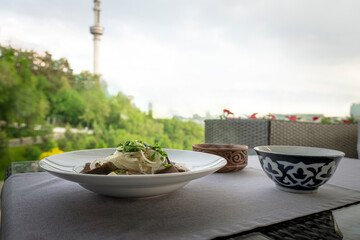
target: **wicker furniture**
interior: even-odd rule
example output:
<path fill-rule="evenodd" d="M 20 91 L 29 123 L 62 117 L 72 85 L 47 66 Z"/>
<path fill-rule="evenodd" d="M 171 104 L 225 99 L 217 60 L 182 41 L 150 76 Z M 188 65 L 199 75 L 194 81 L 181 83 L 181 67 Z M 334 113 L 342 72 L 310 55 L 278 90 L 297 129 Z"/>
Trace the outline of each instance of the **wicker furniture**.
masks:
<path fill-rule="evenodd" d="M 341 151 L 345 153 L 347 157 L 353 158 L 357 158 L 356 146 L 357 138 L 357 128 L 356 124 L 323 124 L 307 122 L 274 121 L 271 121 L 270 136 L 270 145 L 290 145 L 309 146 L 333 149 Z"/>
<path fill-rule="evenodd" d="M 218 120 L 213 119 L 209 120 L 205 120 L 205 143 L 228 144 L 239 144 L 246 145 L 250 148 L 261 145 L 267 145 L 269 141 L 269 121 L 265 120 L 236 119 Z"/>
<path fill-rule="evenodd" d="M 229 119 L 225 120 L 205 120 L 205 143 L 240 144 L 247 145 L 251 148 L 261 145 L 290 145 L 307 146 L 327 148 L 343 151 L 347 157 L 353 158 L 357 158 L 358 126 L 355 124 L 324 124 L 305 122 L 296 122 L 277 120 L 261 120 L 239 119 Z"/>
<path fill-rule="evenodd" d="M 357 147 L 358 157 L 360 160 L 360 121 L 358 124 L 358 134 Z"/>

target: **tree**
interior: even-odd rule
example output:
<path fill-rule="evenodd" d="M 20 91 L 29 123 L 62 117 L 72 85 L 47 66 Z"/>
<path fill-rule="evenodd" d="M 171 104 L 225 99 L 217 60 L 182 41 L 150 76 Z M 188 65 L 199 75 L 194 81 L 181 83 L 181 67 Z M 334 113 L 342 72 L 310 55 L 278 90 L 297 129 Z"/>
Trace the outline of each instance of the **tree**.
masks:
<path fill-rule="evenodd" d="M 17 51 L 11 48 L 9 49 L 1 48 L 0 69 L 0 96 L 0 106 L 2 110 L 1 118 L 5 120 L 8 123 L 16 122 L 19 123 L 25 123 L 30 128 L 36 123 L 41 123 L 47 114 L 48 112 L 48 102 L 42 90 L 38 88 L 38 78 L 31 73 L 31 53 L 27 52 Z"/>
<path fill-rule="evenodd" d="M 79 148 L 106 146 L 112 147 L 122 141 L 130 139 L 140 139 L 152 143 L 158 142 L 165 147 L 190 149 L 192 144 L 203 141 L 203 128 L 195 123 L 182 121 L 175 119 L 153 120 L 152 116 L 142 111 L 134 105 L 131 98 L 120 92 L 114 96 L 109 95 L 104 84 L 98 76 L 85 71 L 75 75 L 67 60 L 63 58 L 59 59 L 53 59 L 51 54 L 47 52 L 41 54 L 31 51 L 26 51 L 0 46 L 0 120 L 4 120 L 8 125 L 15 124 L 25 124 L 24 134 L 15 134 L 21 136 L 32 132 L 35 124 L 44 124 L 47 118 L 57 119 L 57 122 L 64 125 L 69 124 L 73 127 L 80 125 L 92 128 L 95 133 L 94 137 L 83 134 L 80 138 L 67 133 L 69 140 L 64 142 L 63 146 L 68 150 Z"/>
<path fill-rule="evenodd" d="M 56 93 L 57 94 L 53 98 L 53 102 L 52 106 L 51 115 L 57 118 L 66 123 L 69 123 L 75 126 L 81 123 L 81 117 L 85 112 L 85 105 L 86 107 L 85 101 L 80 94 L 76 91 L 72 89 L 68 90 L 64 89 Z"/>
<path fill-rule="evenodd" d="M 102 89 L 97 86 L 92 86 L 87 89 L 81 93 L 83 98 L 85 101 L 85 108 L 84 112 L 81 116 L 81 120 L 82 119 L 86 122 L 88 126 L 93 126 L 94 123 L 97 123 L 101 125 L 105 124 L 106 120 L 109 115 L 110 110 L 108 102 L 108 98 L 107 98 L 105 93 Z"/>

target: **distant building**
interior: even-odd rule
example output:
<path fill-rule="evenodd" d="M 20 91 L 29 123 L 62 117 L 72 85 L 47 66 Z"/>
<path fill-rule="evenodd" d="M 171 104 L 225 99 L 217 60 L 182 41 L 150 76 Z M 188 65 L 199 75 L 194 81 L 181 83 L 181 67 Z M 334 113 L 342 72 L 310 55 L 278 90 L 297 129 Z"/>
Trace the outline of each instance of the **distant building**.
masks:
<path fill-rule="evenodd" d="M 350 112 L 350 116 L 355 119 L 358 120 L 360 120 L 360 103 L 354 103 L 351 105 Z"/>
<path fill-rule="evenodd" d="M 148 105 L 148 116 L 152 118 L 153 118 L 153 106 L 152 102 L 149 102 Z"/>
<path fill-rule="evenodd" d="M 183 121 L 189 121 L 194 122 L 203 126 L 205 125 L 204 120 L 209 119 L 219 119 L 220 117 L 219 115 L 213 116 L 215 115 L 211 115 L 208 111 L 207 113 L 206 111 L 205 116 L 202 116 L 198 114 L 193 114 L 193 116 L 191 117 L 185 117 L 178 115 L 176 115 L 172 116 L 176 119 Z"/>

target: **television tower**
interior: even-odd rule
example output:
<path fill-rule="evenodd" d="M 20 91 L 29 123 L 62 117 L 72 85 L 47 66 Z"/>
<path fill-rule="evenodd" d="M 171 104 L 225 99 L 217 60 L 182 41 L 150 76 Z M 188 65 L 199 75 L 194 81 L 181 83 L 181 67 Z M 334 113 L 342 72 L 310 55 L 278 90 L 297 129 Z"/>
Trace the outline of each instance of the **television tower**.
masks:
<path fill-rule="evenodd" d="M 104 29 L 101 25 L 100 27 L 100 0 L 94 0 L 94 9 L 93 7 L 94 15 L 94 25 L 90 27 L 90 31 L 93 36 L 94 36 L 93 40 L 94 44 L 93 63 L 93 73 L 95 74 L 99 74 L 99 52 L 100 38 L 102 34 L 103 36 Z"/>

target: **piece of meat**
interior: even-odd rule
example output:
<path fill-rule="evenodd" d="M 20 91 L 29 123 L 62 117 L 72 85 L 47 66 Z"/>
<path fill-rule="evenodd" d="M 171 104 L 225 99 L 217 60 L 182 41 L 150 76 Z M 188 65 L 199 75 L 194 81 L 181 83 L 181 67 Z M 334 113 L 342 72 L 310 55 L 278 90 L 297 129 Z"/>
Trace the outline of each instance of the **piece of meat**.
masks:
<path fill-rule="evenodd" d="M 179 172 L 185 172 L 189 171 L 186 167 L 179 165 L 175 164 L 174 166 L 178 171 Z"/>
<path fill-rule="evenodd" d="M 177 168 L 173 165 L 170 167 L 156 172 L 156 174 L 170 173 L 174 173 L 179 172 Z"/>
<path fill-rule="evenodd" d="M 170 167 L 156 172 L 156 174 L 170 173 L 174 173 L 179 172 L 177 168 L 173 166 L 175 165 L 170 161 L 168 157 L 166 157 L 166 160 L 167 164 L 171 164 L 172 166 Z"/>
<path fill-rule="evenodd" d="M 87 172 L 91 170 L 90 166 L 90 162 L 89 162 L 85 164 L 84 169 L 80 172 L 83 173 Z"/>
<path fill-rule="evenodd" d="M 97 174 L 106 175 L 113 171 L 114 171 L 118 168 L 111 162 L 107 162 L 101 165 L 99 163 L 94 169 L 90 169 L 90 163 L 86 163 L 84 168 L 81 172 L 81 173 L 90 174 Z"/>

